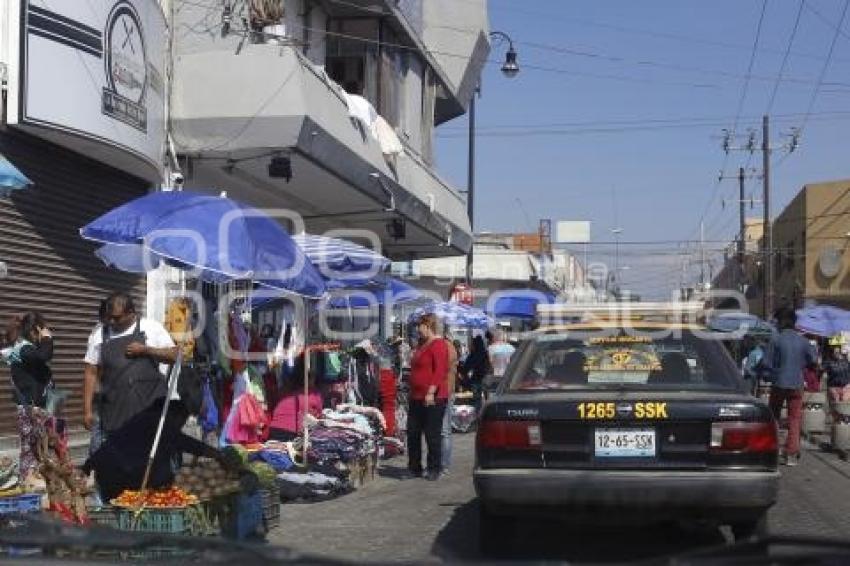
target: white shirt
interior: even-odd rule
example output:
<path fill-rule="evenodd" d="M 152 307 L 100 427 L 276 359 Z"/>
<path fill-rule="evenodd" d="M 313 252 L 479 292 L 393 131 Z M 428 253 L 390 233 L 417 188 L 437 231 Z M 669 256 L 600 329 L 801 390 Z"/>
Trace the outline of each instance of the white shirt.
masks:
<path fill-rule="evenodd" d="M 141 318 L 139 323 L 140 329 L 145 335 L 145 345 L 154 348 L 170 348 L 176 346 L 173 340 L 163 325 L 152 319 Z M 84 359 L 85 363 L 92 365 L 101 365 L 101 347 L 103 338 L 102 325 L 98 324 L 89 337 L 86 355 Z M 135 321 L 130 327 L 121 333 L 114 334 L 107 330 L 107 340 L 118 338 L 132 334 L 136 327 Z M 168 365 L 160 364 L 160 371 L 165 375 L 167 371 Z"/>

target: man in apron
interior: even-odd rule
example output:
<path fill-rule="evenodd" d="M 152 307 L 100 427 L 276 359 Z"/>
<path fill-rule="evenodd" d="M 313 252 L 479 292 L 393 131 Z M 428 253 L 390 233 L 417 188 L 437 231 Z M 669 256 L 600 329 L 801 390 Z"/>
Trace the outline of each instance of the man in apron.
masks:
<path fill-rule="evenodd" d="M 143 411 L 155 400 L 167 395 L 166 370 L 176 359 L 177 347 L 163 325 L 155 321 L 138 316 L 132 299 L 127 293 L 115 293 L 107 299 L 104 326 L 100 339 L 93 340 L 86 355 L 86 363 L 99 367 L 101 397 L 100 417 L 102 432 L 106 438 L 133 417 Z"/>

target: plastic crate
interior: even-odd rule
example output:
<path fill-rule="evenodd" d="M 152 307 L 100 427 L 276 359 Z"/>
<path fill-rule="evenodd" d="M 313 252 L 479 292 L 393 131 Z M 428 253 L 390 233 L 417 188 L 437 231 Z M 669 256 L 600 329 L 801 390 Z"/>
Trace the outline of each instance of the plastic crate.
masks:
<path fill-rule="evenodd" d="M 0 515 L 28 513 L 39 512 L 41 509 L 41 495 L 37 494 L 22 494 L 22 495 L 0 498 Z"/>
<path fill-rule="evenodd" d="M 280 491 L 277 487 L 270 489 L 264 489 L 260 490 L 263 502 L 263 521 L 267 532 L 280 527 Z"/>
<path fill-rule="evenodd" d="M 118 515 L 118 511 L 115 507 L 107 506 L 87 508 L 87 513 L 90 523 L 106 527 L 118 528 L 119 524 Z"/>
<path fill-rule="evenodd" d="M 136 520 L 135 510 L 119 508 L 117 526 L 122 530 L 154 533 L 177 534 L 190 534 L 191 526 L 188 508 L 172 509 L 144 509 Z"/>
<path fill-rule="evenodd" d="M 255 535 L 262 534 L 263 522 L 263 498 L 259 490 L 252 494 L 239 494 L 232 503 L 229 515 L 222 525 L 222 533 L 225 537 L 238 540 L 243 540 Z"/>

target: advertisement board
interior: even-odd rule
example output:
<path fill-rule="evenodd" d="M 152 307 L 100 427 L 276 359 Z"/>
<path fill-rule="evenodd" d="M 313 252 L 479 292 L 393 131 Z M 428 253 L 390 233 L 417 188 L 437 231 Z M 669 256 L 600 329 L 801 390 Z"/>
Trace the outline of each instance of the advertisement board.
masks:
<path fill-rule="evenodd" d="M 165 60 L 167 41 L 166 21 L 157 0 L 101 0 L 67 1 L 23 0 L 13 3 L 11 26 L 18 37 L 19 65 L 12 65 L 8 122 L 94 158 L 109 162 L 109 149 L 128 153 L 145 162 L 151 169 L 160 173 L 165 137 Z"/>
<path fill-rule="evenodd" d="M 555 242 L 563 244 L 568 244 L 589 243 L 591 235 L 591 223 L 588 221 L 558 221 L 556 225 L 556 235 Z"/>

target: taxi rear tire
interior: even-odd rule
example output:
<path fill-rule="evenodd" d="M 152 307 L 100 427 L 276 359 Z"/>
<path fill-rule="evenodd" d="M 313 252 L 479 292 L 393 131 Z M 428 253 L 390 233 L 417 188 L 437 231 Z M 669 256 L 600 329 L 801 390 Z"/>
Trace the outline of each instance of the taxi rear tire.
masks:
<path fill-rule="evenodd" d="M 762 538 L 768 534 L 767 513 L 764 513 L 757 518 L 751 520 L 734 523 L 730 526 L 735 542 L 740 542 L 755 538 Z"/>
<path fill-rule="evenodd" d="M 495 515 L 480 504 L 479 507 L 479 523 L 478 540 L 480 552 L 483 556 L 493 558 L 505 556 L 511 547 L 516 523 L 516 519 L 510 516 Z"/>

